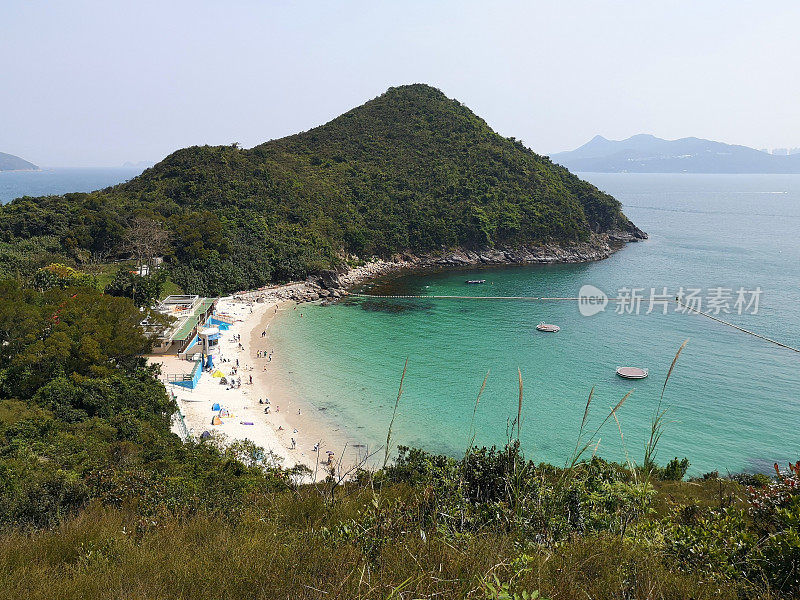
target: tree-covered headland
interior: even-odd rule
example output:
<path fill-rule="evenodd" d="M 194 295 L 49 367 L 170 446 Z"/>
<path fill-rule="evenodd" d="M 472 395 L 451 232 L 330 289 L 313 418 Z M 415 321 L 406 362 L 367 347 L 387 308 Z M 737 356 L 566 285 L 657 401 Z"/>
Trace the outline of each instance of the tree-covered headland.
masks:
<path fill-rule="evenodd" d="M 501 137 L 465 106 L 427 85 L 416 84 L 395 88 L 317 128 L 244 150 L 235 145 L 191 147 L 179 150 L 129 182 L 96 192 L 37 198 L 23 197 L 0 209 L 0 274 L 27 275 L 53 262 L 83 269 L 139 254 L 143 249 L 130 232 L 142 232 L 142 222 L 152 222 L 167 235 L 157 234 L 149 250 L 165 256 L 171 279 L 187 292 L 215 295 L 297 278 L 353 260 L 408 252 L 418 254 L 458 248 L 515 247 L 553 242 L 567 245 L 609 232 L 638 232 L 622 213 L 618 201 L 511 138 Z"/>

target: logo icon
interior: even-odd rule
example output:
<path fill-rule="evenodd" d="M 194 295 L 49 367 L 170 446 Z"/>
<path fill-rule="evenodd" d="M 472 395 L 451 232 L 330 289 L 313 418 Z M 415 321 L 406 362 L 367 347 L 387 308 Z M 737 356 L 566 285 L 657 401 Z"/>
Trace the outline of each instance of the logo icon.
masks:
<path fill-rule="evenodd" d="M 600 312 L 604 311 L 608 303 L 608 296 L 600 289 L 592 285 L 587 284 L 582 286 L 579 291 L 579 295 L 578 302 L 581 315 L 586 316 L 592 316 Z"/>

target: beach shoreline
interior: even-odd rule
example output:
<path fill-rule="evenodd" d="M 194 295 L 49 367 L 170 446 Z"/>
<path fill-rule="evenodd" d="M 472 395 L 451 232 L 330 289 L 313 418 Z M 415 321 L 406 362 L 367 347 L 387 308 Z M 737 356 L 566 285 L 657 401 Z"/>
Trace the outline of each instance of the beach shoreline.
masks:
<path fill-rule="evenodd" d="M 327 460 L 328 452 L 333 452 L 333 459 L 340 467 L 349 468 L 362 462 L 363 456 L 362 446 L 352 433 L 340 424 L 328 418 L 294 386 L 291 377 L 291 368 L 281 347 L 277 345 L 271 331 L 276 319 L 288 318 L 288 312 L 296 310 L 299 305 L 292 301 L 281 301 L 267 309 L 251 332 L 249 348 L 250 359 L 255 366 L 254 383 L 261 399 L 269 400 L 270 416 L 273 427 L 283 425 L 283 430 L 275 430 L 277 436 L 287 448 L 291 446 L 291 438 L 295 439 L 295 458 L 300 462 L 324 477 L 329 467 Z"/>
<path fill-rule="evenodd" d="M 303 477 L 305 481 L 324 479 L 333 467 L 338 474 L 369 463 L 366 453 L 370 448 L 367 440 L 361 440 L 344 425 L 328 417 L 299 391 L 292 380 L 291 367 L 270 331 L 276 319 L 307 302 L 334 302 L 348 295 L 354 287 L 380 277 L 410 270 L 454 269 L 481 266 L 568 263 L 603 260 L 624 246 L 606 236 L 570 247 L 546 246 L 513 250 L 494 249 L 482 252 L 459 250 L 422 256 L 396 256 L 389 260 L 375 260 L 339 271 L 325 271 L 301 281 L 240 292 L 219 299 L 216 314 L 226 317 L 231 323 L 229 330 L 223 330 L 219 353 L 215 359 L 217 374 L 236 382 L 241 379 L 241 386 L 220 385 L 220 378 L 204 372 L 194 390 L 164 384 L 174 393 L 190 436 L 195 439 L 209 436 L 221 446 L 249 440 L 270 455 L 269 461 L 284 468 L 304 467 L 311 472 Z M 162 363 L 162 373 L 188 368 L 181 359 L 152 356 L 149 361 Z M 220 419 L 221 424 L 213 425 L 212 420 L 224 407 L 232 416 Z M 217 411 L 210 408 L 219 403 Z"/>
<path fill-rule="evenodd" d="M 214 371 L 202 374 L 195 388 L 191 389 L 165 383 L 166 388 L 174 395 L 189 437 L 196 440 L 207 438 L 223 447 L 248 440 L 265 451 L 266 462 L 288 469 L 301 466 L 309 470 L 300 480 L 311 481 L 324 479 L 334 467 L 338 475 L 364 463 L 364 448 L 339 424 L 327 419 L 293 387 L 287 376 L 288 368 L 280 348 L 276 348 L 270 333 L 274 320 L 284 313 L 297 307 L 297 303 L 276 298 L 287 286 L 272 288 L 273 296 L 255 301 L 232 297 L 221 298 L 218 302 L 216 314 L 232 322 L 228 330 L 222 330 L 218 354 L 214 358 Z M 176 356 L 148 356 L 149 364 L 161 364 L 162 376 L 190 371 L 193 364 Z M 214 424 L 220 414 L 230 414 L 219 419 L 219 424 Z M 172 429 L 178 433 L 178 424 Z"/>

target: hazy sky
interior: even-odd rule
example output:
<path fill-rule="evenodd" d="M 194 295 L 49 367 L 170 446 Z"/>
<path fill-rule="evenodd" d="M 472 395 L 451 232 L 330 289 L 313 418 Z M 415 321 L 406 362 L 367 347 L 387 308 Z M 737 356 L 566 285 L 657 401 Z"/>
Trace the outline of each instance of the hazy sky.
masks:
<path fill-rule="evenodd" d="M 125 161 L 158 160 L 180 146 L 240 142 L 244 147 L 314 127 L 400 83 L 426 82 L 465 103 L 501 134 L 518 138 L 542 154 L 575 148 L 597 134 L 616 139 L 643 132 L 669 138 L 696 136 L 757 147 L 800 146 L 800 1 L 632 1 L 463 2 L 383 2 L 200 0 L 58 1 L 0 0 L 0 151 L 19 155 L 42 166 L 118 166 Z"/>

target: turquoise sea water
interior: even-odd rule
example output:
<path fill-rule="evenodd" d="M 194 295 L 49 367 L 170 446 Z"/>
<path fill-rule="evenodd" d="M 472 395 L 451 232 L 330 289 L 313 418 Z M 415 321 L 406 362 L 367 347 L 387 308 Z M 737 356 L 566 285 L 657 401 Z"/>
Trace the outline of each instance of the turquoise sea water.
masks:
<path fill-rule="evenodd" d="M 616 314 L 612 305 L 593 317 L 581 316 L 575 302 L 425 300 L 353 301 L 325 307 L 306 305 L 277 319 L 272 330 L 277 350 L 283 353 L 297 393 L 373 448 L 383 444 L 405 358 L 409 367 L 392 442 L 458 455 L 466 447 L 475 399 L 487 370 L 491 372 L 475 418 L 478 444 L 503 444 L 508 421 L 517 411 L 517 367 L 521 368 L 525 389 L 521 442 L 534 459 L 562 464 L 572 451 L 589 390 L 596 387 L 590 420 L 596 426 L 627 391 L 635 390 L 618 414 L 625 442 L 612 419 L 600 432 L 599 454 L 607 458 L 640 460 L 650 421 L 674 353 L 686 338 L 690 340 L 667 387 L 668 423 L 657 458 L 663 463 L 675 456 L 690 458 L 692 472 L 765 469 L 775 461 L 796 460 L 800 454 L 800 356 L 702 317 L 658 310 L 648 315 L 646 299 L 640 314 Z M 794 346 L 800 346 L 800 175 L 763 175 L 585 174 L 581 175 L 622 201 L 627 215 L 651 236 L 647 242 L 629 245 L 607 260 L 589 264 L 492 268 L 399 276 L 371 287 L 377 293 L 441 295 L 577 296 L 581 285 L 592 284 L 614 297 L 620 288 L 666 288 L 673 297 L 679 288 L 727 288 L 763 289 L 757 314 L 720 314 L 722 318 Z M 614 374 L 618 364 L 650 368 L 649 379 L 625 382 Z M 562 326 L 558 334 L 540 334 L 533 329 L 541 319 Z M 465 286 L 465 279 L 487 279 L 486 286 Z"/>
<path fill-rule="evenodd" d="M 140 174 L 143 169 L 137 168 L 119 167 L 121 168 L 67 168 L 45 169 L 41 171 L 6 171 L 0 172 L 0 204 L 4 204 L 14 199 L 25 195 L 34 196 L 61 194 L 72 192 L 87 192 L 100 189 L 126 181 Z"/>

